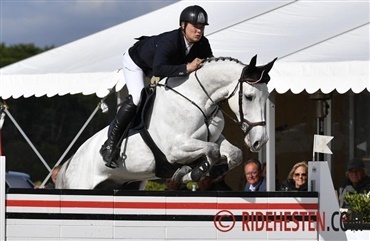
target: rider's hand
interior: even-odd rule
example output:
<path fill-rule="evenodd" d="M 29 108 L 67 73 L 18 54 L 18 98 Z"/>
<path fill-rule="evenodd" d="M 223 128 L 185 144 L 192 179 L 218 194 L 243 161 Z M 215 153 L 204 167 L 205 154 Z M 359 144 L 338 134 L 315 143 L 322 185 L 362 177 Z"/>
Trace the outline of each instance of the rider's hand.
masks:
<path fill-rule="evenodd" d="M 192 62 L 187 64 L 186 66 L 187 68 L 187 72 L 188 74 L 202 67 L 203 65 L 202 60 L 203 62 L 203 60 L 199 58 L 195 58 Z"/>

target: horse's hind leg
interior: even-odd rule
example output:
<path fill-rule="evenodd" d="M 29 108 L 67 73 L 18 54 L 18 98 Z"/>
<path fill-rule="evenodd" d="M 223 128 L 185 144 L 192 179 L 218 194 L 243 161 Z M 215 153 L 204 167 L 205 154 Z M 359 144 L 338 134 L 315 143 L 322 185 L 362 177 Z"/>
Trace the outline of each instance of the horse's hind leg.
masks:
<path fill-rule="evenodd" d="M 201 163 L 192 170 L 190 174 L 190 177 L 192 181 L 196 181 L 196 182 L 200 180 L 206 173 L 208 173 L 211 168 L 209 161 L 205 159 L 206 160 L 201 161 Z"/>

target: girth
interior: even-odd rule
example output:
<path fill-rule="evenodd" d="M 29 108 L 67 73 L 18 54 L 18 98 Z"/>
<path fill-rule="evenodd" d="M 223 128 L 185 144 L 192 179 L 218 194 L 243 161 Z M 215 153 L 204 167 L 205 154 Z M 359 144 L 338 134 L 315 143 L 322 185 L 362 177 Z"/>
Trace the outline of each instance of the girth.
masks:
<path fill-rule="evenodd" d="M 178 164 L 171 164 L 168 160 L 164 154 L 158 147 L 152 138 L 145 124 L 145 118 L 149 108 L 152 106 L 156 95 L 155 87 L 148 86 L 144 88 L 141 94 L 141 103 L 138 109 L 138 115 L 135 119 L 134 126 L 131 133 L 139 133 L 144 141 L 151 150 L 154 156 L 155 160 L 155 175 L 160 178 L 171 178 L 177 169 L 182 166 Z"/>

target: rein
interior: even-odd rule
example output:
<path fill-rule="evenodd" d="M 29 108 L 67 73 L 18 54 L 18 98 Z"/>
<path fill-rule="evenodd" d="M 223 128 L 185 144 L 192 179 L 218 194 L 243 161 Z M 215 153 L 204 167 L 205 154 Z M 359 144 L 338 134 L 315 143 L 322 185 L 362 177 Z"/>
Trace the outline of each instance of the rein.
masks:
<path fill-rule="evenodd" d="M 207 117 L 207 116 L 203 110 L 193 101 L 184 95 L 166 84 L 163 84 L 157 83 L 157 86 L 159 86 L 167 88 L 171 90 L 182 97 L 187 100 L 196 107 L 197 107 L 202 114 L 203 115 L 204 123 L 206 124 L 207 128 L 207 141 L 209 141 L 210 131 L 208 126 L 211 119 L 216 115 L 219 110 L 219 106 L 218 108 L 217 104 L 215 110 L 212 111 L 210 116 Z M 204 88 L 201 84 L 203 91 L 204 89 Z M 210 98 L 207 93 L 205 94 Z M 214 103 L 212 100 L 212 99 L 210 100 Z"/>
<path fill-rule="evenodd" d="M 171 87 L 167 85 L 167 80 L 165 84 L 157 83 L 157 86 L 161 86 L 169 89 L 173 91 L 177 94 L 181 96 L 192 104 L 199 109 L 203 116 L 205 124 L 206 124 L 208 133 L 207 137 L 207 141 L 209 141 L 210 132 L 209 127 L 209 123 L 212 118 L 220 111 L 229 118 L 241 128 L 245 135 L 247 135 L 253 127 L 260 126 L 266 126 L 266 121 L 252 122 L 245 119 L 242 106 L 243 102 L 243 83 L 246 83 L 252 85 L 260 82 L 262 78 L 264 70 L 261 75 L 260 79 L 253 81 L 252 79 L 244 78 L 243 77 L 248 68 L 248 65 L 243 68 L 243 69 L 240 77 L 237 84 L 234 89 L 232 93 L 223 101 L 225 101 L 229 99 L 234 96 L 239 85 L 239 99 L 238 103 L 239 105 L 239 109 L 240 121 L 239 121 L 232 117 L 223 110 L 215 103 L 206 90 L 199 79 L 197 73 L 198 69 L 194 72 L 196 80 L 208 98 L 216 107 L 208 117 L 203 110 L 193 101 L 181 93 Z"/>

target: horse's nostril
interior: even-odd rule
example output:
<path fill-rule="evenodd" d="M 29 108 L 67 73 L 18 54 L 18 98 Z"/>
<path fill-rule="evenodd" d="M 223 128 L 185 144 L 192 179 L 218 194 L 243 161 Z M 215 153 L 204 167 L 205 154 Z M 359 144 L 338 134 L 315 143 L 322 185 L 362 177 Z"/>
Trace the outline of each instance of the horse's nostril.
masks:
<path fill-rule="evenodd" d="M 258 149 L 259 145 L 259 143 L 257 140 L 253 145 L 254 150 L 255 149 Z"/>

